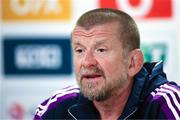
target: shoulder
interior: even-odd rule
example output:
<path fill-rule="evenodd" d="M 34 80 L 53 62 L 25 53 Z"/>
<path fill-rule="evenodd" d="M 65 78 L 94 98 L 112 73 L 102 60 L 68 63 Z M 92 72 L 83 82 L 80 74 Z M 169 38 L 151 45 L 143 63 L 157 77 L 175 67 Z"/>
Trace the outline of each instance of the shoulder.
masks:
<path fill-rule="evenodd" d="M 148 96 L 148 101 L 157 105 L 158 104 L 160 108 L 166 116 L 167 118 L 180 119 L 180 87 L 175 84 L 170 83 L 166 83 L 160 86 L 150 93 L 149 98 Z"/>
<path fill-rule="evenodd" d="M 69 102 L 73 102 L 73 99 L 74 101 L 76 97 L 77 99 L 78 94 L 79 96 L 80 91 L 78 86 L 68 86 L 68 87 L 58 90 L 55 92 L 54 92 L 52 96 L 40 104 L 38 106 L 35 113 L 35 120 L 37 117 L 37 119 L 41 118 L 41 115 L 42 117 L 45 113 L 54 109 L 61 104 L 72 104 Z M 66 108 L 61 108 L 64 109 Z"/>

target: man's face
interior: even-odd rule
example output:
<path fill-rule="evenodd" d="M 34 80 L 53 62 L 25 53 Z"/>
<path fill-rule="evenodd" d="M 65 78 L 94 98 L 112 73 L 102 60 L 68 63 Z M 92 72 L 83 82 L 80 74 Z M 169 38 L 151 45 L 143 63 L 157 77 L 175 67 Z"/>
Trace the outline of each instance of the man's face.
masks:
<path fill-rule="evenodd" d="M 108 23 L 101 25 L 95 26 L 88 30 L 85 29 L 77 26 L 74 30 L 72 34 L 72 41 L 74 60 L 74 67 L 76 78 L 81 90 L 85 97 L 89 98 L 91 100 L 102 101 L 108 98 L 113 95 L 120 89 L 123 87 L 128 78 L 128 64 L 127 66 L 128 61 L 126 57 L 125 59 L 122 54 L 123 54 L 122 44 L 120 39 L 118 35 L 118 23 L 116 22 L 111 22 L 113 23 Z"/>

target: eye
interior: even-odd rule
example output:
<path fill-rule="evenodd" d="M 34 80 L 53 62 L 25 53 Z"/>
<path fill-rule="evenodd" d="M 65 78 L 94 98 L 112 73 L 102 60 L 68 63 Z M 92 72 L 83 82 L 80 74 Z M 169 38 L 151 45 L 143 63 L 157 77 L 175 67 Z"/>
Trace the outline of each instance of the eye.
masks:
<path fill-rule="evenodd" d="M 83 51 L 83 49 L 79 48 L 75 49 L 75 52 L 78 53 L 82 53 Z"/>
<path fill-rule="evenodd" d="M 108 51 L 104 48 L 100 48 L 96 50 L 99 52 L 104 52 Z"/>

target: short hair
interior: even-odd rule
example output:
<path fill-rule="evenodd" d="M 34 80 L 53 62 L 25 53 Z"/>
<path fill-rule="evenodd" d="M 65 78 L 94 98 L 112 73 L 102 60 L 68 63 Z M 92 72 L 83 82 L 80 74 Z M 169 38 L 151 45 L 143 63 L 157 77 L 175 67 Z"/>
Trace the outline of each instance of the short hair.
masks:
<path fill-rule="evenodd" d="M 140 37 L 138 29 L 136 24 L 132 17 L 130 16 L 126 13 L 122 11 L 116 9 L 104 8 L 99 8 L 87 12 L 82 15 L 78 20 L 76 24 L 76 26 L 79 26 L 84 28 L 88 30 L 89 29 L 97 25 L 100 25 L 112 22 L 116 22 L 116 20 L 119 24 L 119 32 L 118 30 L 119 35 L 122 40 L 122 46 L 126 51 L 127 52 L 131 51 L 131 50 L 140 48 Z"/>

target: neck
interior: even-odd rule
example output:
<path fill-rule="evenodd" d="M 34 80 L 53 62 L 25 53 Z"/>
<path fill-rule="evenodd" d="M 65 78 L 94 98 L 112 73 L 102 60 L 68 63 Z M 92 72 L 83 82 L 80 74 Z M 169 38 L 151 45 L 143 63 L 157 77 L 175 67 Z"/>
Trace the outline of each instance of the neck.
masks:
<path fill-rule="evenodd" d="M 124 87 L 117 90 L 116 94 L 114 94 L 110 97 L 107 99 L 103 101 L 93 101 L 93 102 L 95 106 L 99 112 L 102 120 L 104 119 L 109 120 L 115 120 L 119 118 L 119 117 L 122 113 L 127 102 L 129 95 L 131 91 L 132 85 L 132 80 L 128 80 L 125 86 Z"/>

